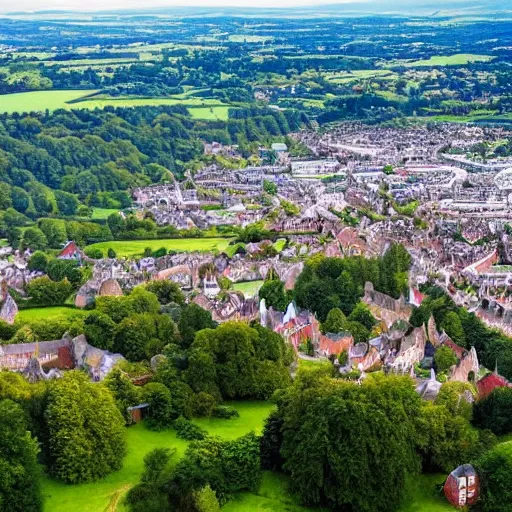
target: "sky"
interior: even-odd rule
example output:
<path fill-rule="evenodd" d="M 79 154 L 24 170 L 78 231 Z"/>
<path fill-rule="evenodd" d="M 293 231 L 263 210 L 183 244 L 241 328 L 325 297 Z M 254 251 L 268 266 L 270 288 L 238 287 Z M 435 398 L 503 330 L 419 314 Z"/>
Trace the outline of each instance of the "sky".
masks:
<path fill-rule="evenodd" d="M 175 6 L 203 6 L 214 7 L 223 6 L 248 8 L 253 7 L 289 7 L 318 4 L 339 3 L 350 3 L 368 1 L 372 0 L 259 0 L 255 1 L 239 0 L 0 0 L 0 12 L 19 11 L 50 10 L 61 9 L 70 10 L 91 11 L 115 9 L 143 8 Z"/>

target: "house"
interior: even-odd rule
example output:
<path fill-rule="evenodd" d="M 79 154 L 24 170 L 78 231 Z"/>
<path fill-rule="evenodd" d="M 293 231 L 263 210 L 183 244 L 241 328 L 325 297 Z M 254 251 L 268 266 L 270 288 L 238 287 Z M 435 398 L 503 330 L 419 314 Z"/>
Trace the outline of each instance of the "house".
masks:
<path fill-rule="evenodd" d="M 127 411 L 130 416 L 129 424 L 135 424 L 140 423 L 147 413 L 149 407 L 149 403 L 142 403 L 135 406 L 127 407 Z"/>
<path fill-rule="evenodd" d="M 221 290 L 218 284 L 216 277 L 213 275 L 206 275 L 203 280 L 204 295 L 209 298 L 215 298 L 219 294 Z"/>
<path fill-rule="evenodd" d="M 324 335 L 320 334 L 318 344 L 318 350 L 320 354 L 328 357 L 332 355 L 338 355 L 350 349 L 353 344 L 353 336 L 349 333 L 327 333 Z"/>
<path fill-rule="evenodd" d="M 0 319 L 12 325 L 18 312 L 18 307 L 16 303 L 8 291 L 7 282 L 5 279 L 2 279 L 0 286 Z"/>
<path fill-rule="evenodd" d="M 80 259 L 82 254 L 80 250 L 74 241 L 68 241 L 62 250 L 57 257 L 60 259 Z"/>
<path fill-rule="evenodd" d="M 501 387 L 512 387 L 512 383 L 511 383 L 504 377 L 499 375 L 496 368 L 495 371 L 486 375 L 476 383 L 478 394 L 478 399 L 481 400 L 485 398 L 495 389 Z"/>
<path fill-rule="evenodd" d="M 478 475 L 472 465 L 465 464 L 460 466 L 450 473 L 444 485 L 444 492 L 447 499 L 454 507 L 461 508 L 475 504 L 479 497 L 480 483 Z"/>

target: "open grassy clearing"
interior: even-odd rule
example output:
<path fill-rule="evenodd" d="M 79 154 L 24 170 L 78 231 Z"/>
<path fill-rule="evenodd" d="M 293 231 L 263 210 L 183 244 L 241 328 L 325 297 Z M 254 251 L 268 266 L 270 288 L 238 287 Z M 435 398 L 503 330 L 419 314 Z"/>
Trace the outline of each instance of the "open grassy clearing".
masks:
<path fill-rule="evenodd" d="M 95 96 L 98 91 L 94 90 L 73 90 L 63 91 L 52 90 L 48 91 L 38 91 L 0 95 L 0 113 L 19 113 L 48 110 L 53 111 L 61 108 L 68 109 L 90 109 L 110 107 L 164 106 L 181 105 L 187 106 L 192 118 L 210 120 L 228 120 L 230 107 L 215 99 L 209 99 L 190 97 L 195 91 L 188 91 L 177 96 L 166 98 L 135 98 L 125 97 L 117 98 L 104 96 L 99 98 Z"/>
<path fill-rule="evenodd" d="M 90 245 L 89 248 L 97 248 L 101 250 L 106 254 L 107 250 L 111 248 L 115 251 L 118 257 L 142 256 L 146 247 L 154 251 L 160 248 L 165 247 L 168 251 L 185 252 L 193 252 L 197 251 L 202 252 L 221 251 L 225 251 L 229 244 L 230 239 L 224 238 L 179 238 L 177 239 L 156 239 L 128 241 L 120 241 L 102 242 Z"/>
<path fill-rule="evenodd" d="M 211 120 L 218 120 L 227 121 L 229 117 L 229 113 L 230 107 L 226 106 L 213 106 L 209 107 L 189 107 L 188 111 L 192 118 L 198 119 Z"/>
<path fill-rule="evenodd" d="M 250 43 L 261 43 L 267 41 L 271 41 L 275 40 L 273 36 L 263 36 L 243 34 L 231 34 L 228 38 L 230 42 L 243 43 L 245 42 Z"/>
<path fill-rule="evenodd" d="M 102 219 L 107 219 L 111 214 L 120 212 L 119 211 L 118 209 L 99 208 L 95 207 L 94 206 L 92 214 L 91 219 L 97 220 Z"/>
<path fill-rule="evenodd" d="M 174 430 L 170 429 L 160 432 L 148 431 L 142 423 L 126 429 L 128 450 L 122 469 L 97 482 L 79 485 L 70 485 L 64 484 L 47 477 L 43 478 L 43 494 L 46 498 L 44 510 L 48 512 L 104 512 L 110 504 L 117 502 L 117 512 L 124 512 L 128 510 L 122 503 L 123 496 L 131 486 L 137 483 L 143 468 L 143 458 L 150 451 L 158 447 L 176 448 L 177 454 L 175 460 L 182 456 L 189 442 L 177 438 Z M 216 435 L 227 439 L 234 439 L 254 430 L 261 434 L 264 420 L 273 408 L 273 404 L 262 402 L 240 402 L 232 405 L 240 412 L 240 417 L 228 420 L 212 419 L 193 420 L 212 435 Z"/>
<path fill-rule="evenodd" d="M 413 67 L 450 66 L 457 66 L 466 65 L 472 62 L 488 62 L 494 59 L 495 57 L 486 55 L 470 54 L 455 54 L 450 56 L 433 56 L 428 59 L 412 61 L 394 61 L 386 65 L 386 67 L 394 67 L 398 66 Z"/>
<path fill-rule="evenodd" d="M 104 108 L 108 106 L 117 107 L 157 106 L 166 105 L 183 105 L 189 107 L 205 107 L 210 108 L 219 107 L 223 107 L 227 108 L 223 103 L 218 100 L 213 99 L 195 98 L 183 98 L 183 99 L 171 97 L 167 98 L 139 98 L 121 97 L 99 98 L 94 97 L 73 104 L 71 108 L 88 108 L 86 109 Z"/>
<path fill-rule="evenodd" d="M 45 307 L 25 309 L 20 310 L 16 318 L 17 321 L 26 322 L 37 320 L 46 320 L 58 318 L 69 318 L 78 315 L 82 316 L 87 314 L 87 312 L 83 310 L 70 307 L 56 306 L 54 307 Z"/>
<path fill-rule="evenodd" d="M 246 298 L 255 297 L 258 293 L 259 289 L 260 289 L 264 282 L 263 280 L 259 280 L 255 281 L 245 282 L 233 283 L 233 289 L 237 291 L 241 291 Z"/>
<path fill-rule="evenodd" d="M 50 90 L 48 91 L 37 91 L 0 95 L 0 113 L 19 113 L 50 110 L 51 111 L 63 108 L 70 108 L 68 102 L 97 93 L 99 91 L 93 90 Z"/>

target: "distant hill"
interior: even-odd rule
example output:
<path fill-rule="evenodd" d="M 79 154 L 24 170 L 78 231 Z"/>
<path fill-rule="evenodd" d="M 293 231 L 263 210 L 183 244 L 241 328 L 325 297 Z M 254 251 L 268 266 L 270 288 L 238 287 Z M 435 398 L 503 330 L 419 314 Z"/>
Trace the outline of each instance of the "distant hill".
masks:
<path fill-rule="evenodd" d="M 512 13 L 512 2 L 508 0 L 422 0 L 416 2 L 409 0 L 360 0 L 337 2 L 333 0 L 327 4 L 319 3 L 306 6 L 284 7 L 213 7 L 193 6 L 146 7 L 142 9 L 118 9 L 97 11 L 103 15 L 161 15 L 184 16 L 263 16 L 267 17 L 286 16 L 312 16 L 319 17 L 323 16 L 386 15 L 456 16 L 486 16 L 501 13 Z M 72 10 L 47 10 L 30 13 L 34 16 L 65 15 L 77 14 Z M 26 12 L 16 11 L 7 14 L 14 17 L 27 14 Z"/>

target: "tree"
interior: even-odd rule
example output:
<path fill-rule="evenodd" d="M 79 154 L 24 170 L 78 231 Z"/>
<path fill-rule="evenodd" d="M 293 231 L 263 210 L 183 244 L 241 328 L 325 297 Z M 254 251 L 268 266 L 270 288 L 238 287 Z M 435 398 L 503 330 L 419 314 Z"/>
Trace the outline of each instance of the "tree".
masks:
<path fill-rule="evenodd" d="M 156 295 L 148 290 L 143 286 L 136 286 L 131 292 L 129 296 L 129 300 L 132 308 L 134 312 L 139 313 L 146 313 L 155 314 L 159 313 L 160 309 L 160 305 L 158 299 Z"/>
<path fill-rule="evenodd" d="M 392 165 L 388 164 L 383 167 L 383 171 L 386 175 L 390 175 L 394 174 L 394 169 Z"/>
<path fill-rule="evenodd" d="M 23 233 L 20 245 L 22 249 L 30 248 L 32 250 L 43 250 L 48 248 L 48 241 L 44 233 L 39 228 L 35 227 L 31 227 L 26 229 Z"/>
<path fill-rule="evenodd" d="M 366 329 L 371 330 L 377 322 L 373 316 L 369 308 L 366 304 L 362 302 L 358 302 L 353 310 L 348 317 L 349 321 L 357 322 L 363 325 Z"/>
<path fill-rule="evenodd" d="M 67 216 L 71 216 L 76 214 L 79 206 L 79 202 L 75 195 L 61 190 L 55 190 L 55 197 L 57 204 L 58 209 L 60 213 Z"/>
<path fill-rule="evenodd" d="M 278 399 L 278 411 L 283 421 L 283 442 L 280 452 L 284 459 L 283 469 L 290 475 L 291 486 L 305 504 L 323 505 L 335 510 L 356 510 L 362 512 L 390 512 L 397 509 L 403 497 L 406 478 L 419 470 L 418 458 L 415 451 L 416 435 L 415 419 L 420 412 L 421 400 L 414 390 L 414 384 L 409 378 L 370 376 L 360 386 L 323 377 L 308 380 L 296 379 L 294 386 Z M 382 499 L 382 482 L 386 482 L 386 499 Z"/>
<path fill-rule="evenodd" d="M 116 405 L 111 393 L 106 387 L 91 383 L 86 375 L 76 371 L 65 373 L 62 378 L 51 382 L 48 394 L 48 404 L 45 414 L 49 437 L 50 471 L 55 477 L 68 483 L 76 483 L 87 482 L 102 478 L 121 467 L 126 448 L 124 434 L 124 420 Z"/>
<path fill-rule="evenodd" d="M 512 388 L 502 387 L 494 389 L 489 395 L 475 404 L 474 409 L 474 422 L 479 428 L 488 429 L 497 435 L 504 435 L 512 432 Z"/>
<path fill-rule="evenodd" d="M 153 280 L 146 284 L 146 289 L 150 292 L 156 295 L 160 304 L 165 305 L 173 303 L 183 306 L 185 302 L 185 297 L 178 284 L 170 280 Z"/>
<path fill-rule="evenodd" d="M 105 350 L 112 350 L 114 336 L 116 327 L 116 323 L 107 315 L 98 311 L 93 311 L 85 318 L 84 325 L 84 333 L 88 342 L 93 346 Z"/>
<path fill-rule="evenodd" d="M 39 468 L 37 457 L 39 450 L 37 440 L 32 438 L 25 420 L 25 413 L 19 405 L 10 400 L 2 399 L 0 403 L 0 510 L 15 512 L 42 512 L 43 504 L 39 480 Z"/>
<path fill-rule="evenodd" d="M 50 306 L 62 305 L 72 292 L 73 291 L 73 287 L 67 279 L 58 282 L 52 281 L 47 275 L 42 277 L 33 279 L 27 286 L 27 293 L 35 303 L 39 305 Z"/>
<path fill-rule="evenodd" d="M 512 501 L 512 487 L 510 483 L 512 480 L 512 442 L 511 441 L 497 445 L 484 455 L 477 461 L 476 465 L 481 481 L 481 496 L 480 505 L 483 512 L 509 512 Z"/>
<path fill-rule="evenodd" d="M 188 348 L 193 343 L 196 332 L 205 329 L 212 329 L 217 325 L 212 319 L 211 312 L 205 310 L 196 304 L 192 303 L 182 309 L 178 324 L 178 328 L 181 335 L 180 345 L 184 348 Z"/>
<path fill-rule="evenodd" d="M 446 382 L 442 385 L 434 403 L 437 405 L 445 405 L 451 414 L 461 416 L 468 421 L 471 421 L 473 412 L 473 403 L 475 399 L 476 391 L 474 387 L 471 383 L 467 382 L 452 381 L 450 382 Z"/>
<path fill-rule="evenodd" d="M 358 322 L 350 321 L 346 321 L 346 330 L 351 334 L 354 339 L 354 343 L 363 343 L 368 341 L 370 336 L 369 330 L 363 325 Z"/>
<path fill-rule="evenodd" d="M 258 488 L 261 478 L 261 472 L 259 452 L 259 439 L 253 432 L 234 440 L 228 441 L 213 437 L 208 437 L 202 441 L 192 443 L 187 449 L 184 456 L 176 466 L 169 480 L 166 484 L 171 502 L 177 510 L 188 510 L 194 506 L 196 493 L 208 485 L 215 492 L 220 505 L 224 504 L 231 495 L 244 490 L 253 491 Z"/>
<path fill-rule="evenodd" d="M 449 311 L 444 317 L 441 327 L 452 340 L 458 345 L 464 347 L 466 346 L 466 338 L 464 330 L 462 324 L 461 320 L 457 313 L 453 311 Z"/>
<path fill-rule="evenodd" d="M 146 349 L 150 340 L 157 337 L 155 322 L 153 315 L 147 314 L 133 314 L 123 319 L 117 327 L 114 338 L 113 350 L 123 355 L 130 361 L 134 362 L 146 359 Z"/>
<path fill-rule="evenodd" d="M 66 225 L 64 221 L 60 219 L 42 219 L 38 223 L 39 227 L 46 237 L 49 247 L 56 249 L 61 247 L 66 242 L 67 238 Z"/>
<path fill-rule="evenodd" d="M 272 181 L 265 179 L 263 182 L 263 188 L 265 192 L 273 196 L 277 194 L 277 192 L 278 188 L 276 183 Z"/>
<path fill-rule="evenodd" d="M 458 360 L 456 355 L 450 347 L 446 346 L 440 346 L 436 351 L 434 355 L 434 361 L 436 368 L 439 372 L 445 372 L 449 370 L 452 366 L 456 364 Z"/>
<path fill-rule="evenodd" d="M 168 388 L 160 383 L 152 382 L 145 385 L 143 389 L 143 397 L 145 401 L 149 405 L 148 410 L 148 426 L 153 429 L 160 430 L 169 427 L 173 417 L 173 412 L 171 394 Z"/>
<path fill-rule="evenodd" d="M 107 251 L 107 255 L 109 259 L 114 259 L 118 256 L 117 255 L 114 249 L 110 247 Z"/>
<path fill-rule="evenodd" d="M 334 308 L 329 312 L 325 321 L 321 324 L 321 329 L 324 334 L 329 333 L 338 333 L 343 332 L 346 328 L 347 323 L 347 319 L 343 313 L 339 308 Z"/>
<path fill-rule="evenodd" d="M 29 270 L 44 272 L 46 272 L 47 267 L 48 263 L 48 256 L 44 252 L 40 251 L 36 251 L 30 258 L 28 262 L 28 266 Z"/>
<path fill-rule="evenodd" d="M 278 411 L 273 411 L 266 419 L 262 437 L 260 439 L 260 452 L 262 468 L 267 470 L 276 471 L 281 471 L 284 460 L 280 453 L 281 448 L 283 441 L 283 436 L 282 429 L 284 421 Z"/>
<path fill-rule="evenodd" d="M 139 405 L 141 401 L 141 388 L 134 385 L 129 377 L 118 368 L 113 368 L 105 378 L 104 383 L 112 394 L 119 410 L 128 424 L 131 419 L 129 412 L 127 410 L 128 407 Z"/>
<path fill-rule="evenodd" d="M 423 459 L 424 468 L 436 471 L 448 472 L 459 465 L 467 462 L 479 454 L 480 442 L 479 431 L 472 427 L 464 417 L 452 414 L 444 405 L 424 404 L 418 417 L 418 435 L 419 449 Z"/>
<path fill-rule="evenodd" d="M 284 312 L 289 302 L 285 290 L 283 282 L 278 279 L 276 280 L 266 280 L 259 290 L 259 298 L 265 300 L 266 307 L 271 307 L 275 310 Z"/>
<path fill-rule="evenodd" d="M 208 484 L 206 486 L 197 491 L 194 492 L 193 495 L 194 502 L 197 512 L 220 512 L 220 506 L 215 493 Z"/>

